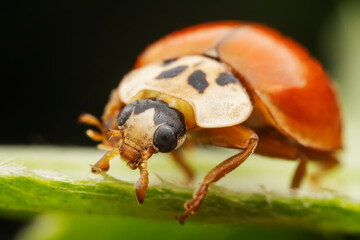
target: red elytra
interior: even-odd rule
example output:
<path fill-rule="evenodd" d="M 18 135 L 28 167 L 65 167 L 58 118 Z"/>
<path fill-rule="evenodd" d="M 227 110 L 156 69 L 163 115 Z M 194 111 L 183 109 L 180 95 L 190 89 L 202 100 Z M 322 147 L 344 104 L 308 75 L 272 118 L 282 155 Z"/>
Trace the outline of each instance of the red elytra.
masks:
<path fill-rule="evenodd" d="M 246 87 L 256 106 L 267 121 L 285 135 L 304 146 L 323 151 L 333 151 L 342 147 L 341 124 L 340 110 L 336 97 L 336 93 L 332 83 L 319 62 L 310 56 L 306 49 L 291 39 L 268 27 L 258 24 L 239 22 L 218 22 L 194 26 L 173 33 L 151 44 L 139 57 L 134 68 L 139 68 L 152 62 L 195 54 L 212 56 L 231 67 L 233 71 Z"/>

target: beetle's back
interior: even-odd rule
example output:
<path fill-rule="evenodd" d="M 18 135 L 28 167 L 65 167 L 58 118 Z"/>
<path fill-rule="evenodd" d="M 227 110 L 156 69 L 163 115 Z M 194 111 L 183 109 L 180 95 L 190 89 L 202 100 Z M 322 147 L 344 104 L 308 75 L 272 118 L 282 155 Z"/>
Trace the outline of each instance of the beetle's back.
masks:
<path fill-rule="evenodd" d="M 227 64 L 258 100 L 259 105 L 264 105 L 263 111 L 267 112 L 268 121 L 284 134 L 305 146 L 325 151 L 329 151 L 341 148 L 342 143 L 341 132 L 341 121 L 339 108 L 332 83 L 319 62 L 312 58 L 304 48 L 290 39 L 269 28 L 261 25 L 232 22 L 224 22 L 196 26 L 176 32 L 161 39 L 148 47 L 139 58 L 135 67 L 140 67 L 154 61 L 167 59 L 192 54 L 202 54 L 212 56 Z"/>

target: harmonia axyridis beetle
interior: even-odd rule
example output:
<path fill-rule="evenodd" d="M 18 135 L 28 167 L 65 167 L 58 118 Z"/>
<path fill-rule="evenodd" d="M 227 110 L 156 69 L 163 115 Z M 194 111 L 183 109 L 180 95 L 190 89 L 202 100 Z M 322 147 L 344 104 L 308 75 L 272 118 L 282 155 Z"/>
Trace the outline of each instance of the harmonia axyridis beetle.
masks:
<path fill-rule="evenodd" d="M 185 204 L 186 211 L 176 219 L 182 224 L 188 215 L 196 213 L 207 193 L 209 185 L 217 181 L 244 162 L 253 152 L 267 156 L 299 161 L 290 188 L 299 188 L 306 171 L 307 159 L 318 161 L 326 171 L 339 162 L 331 155 L 342 146 L 341 119 L 335 90 L 333 84 L 322 68 L 319 62 L 312 58 L 304 48 L 292 40 L 263 25 L 238 22 L 221 22 L 194 26 L 171 34 L 150 45 L 139 57 L 133 70 L 122 79 L 118 88 L 113 91 L 104 112 L 101 122 L 91 115 L 87 114 L 81 116 L 80 121 L 97 127 L 100 131 L 87 130 L 88 136 L 96 141 L 102 141 L 99 147 L 109 149 L 105 156 L 94 165 L 93 172 L 109 170 L 109 160 L 119 154 L 131 169 L 139 168 L 141 176 L 136 184 L 136 193 L 139 204 L 144 201 L 148 183 L 147 163 L 152 154 L 158 152 L 170 153 L 191 179 L 192 173 L 183 160 L 177 149 L 181 147 L 187 134 L 198 143 L 244 150 L 222 162 L 208 173 L 193 198 Z"/>

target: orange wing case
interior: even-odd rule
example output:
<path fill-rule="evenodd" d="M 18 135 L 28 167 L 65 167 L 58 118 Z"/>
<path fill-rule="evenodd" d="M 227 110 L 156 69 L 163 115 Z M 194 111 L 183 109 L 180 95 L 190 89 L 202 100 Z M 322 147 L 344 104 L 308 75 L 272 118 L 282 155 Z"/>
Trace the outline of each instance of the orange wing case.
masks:
<path fill-rule="evenodd" d="M 319 62 L 310 56 L 307 50 L 294 41 L 284 36 L 272 29 L 262 25 L 237 22 L 220 22 L 198 25 L 175 32 L 150 45 L 138 58 L 135 68 L 143 66 L 151 62 L 179 57 L 186 55 L 208 55 L 217 59 L 231 67 L 234 72 L 247 88 L 250 94 L 257 99 L 256 104 L 266 106 L 262 108 L 269 121 L 282 133 L 304 146 L 324 151 L 331 151 L 342 147 L 340 110 L 337 102 L 335 88 Z"/>

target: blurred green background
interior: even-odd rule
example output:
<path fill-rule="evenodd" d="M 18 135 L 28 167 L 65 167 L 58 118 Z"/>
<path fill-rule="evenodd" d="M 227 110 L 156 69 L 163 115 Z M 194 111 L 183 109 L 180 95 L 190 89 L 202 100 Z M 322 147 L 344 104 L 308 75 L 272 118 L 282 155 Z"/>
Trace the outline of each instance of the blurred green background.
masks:
<path fill-rule="evenodd" d="M 308 49 L 323 65 L 339 86 L 341 100 L 343 104 L 345 132 L 345 149 L 341 159 L 347 169 L 359 169 L 360 165 L 359 157 L 360 115 L 359 109 L 360 97 L 358 92 L 360 85 L 360 1 L 287 1 L 283 0 L 269 1 L 195 1 L 185 0 L 176 2 L 170 1 L 144 2 L 96 1 L 7 1 L 1 11 L 4 39 L 3 49 L 6 62 L 3 66 L 3 91 L 1 95 L 3 106 L 1 144 L 95 145 L 83 134 L 85 127 L 80 127 L 75 123 L 79 113 L 90 112 L 99 116 L 111 90 L 117 85 L 119 80 L 132 66 L 137 56 L 146 45 L 172 31 L 184 27 L 204 22 L 229 19 L 259 22 L 270 26 L 295 39 Z M 11 218 L 0 215 L 0 239 L 76 239 L 80 238 L 95 239 L 120 239 L 124 238 L 143 239 L 167 238 L 171 239 L 190 238 L 225 239 L 243 238 L 258 239 L 268 238 L 275 239 L 322 239 L 354 239 L 358 236 L 346 234 L 331 234 L 290 229 L 270 228 L 255 226 L 235 226 L 209 225 L 198 223 L 189 223 L 182 227 L 172 220 L 166 221 L 151 221 L 134 217 L 129 217 L 86 215 L 59 215 L 50 214 L 28 219 Z M 350 190 L 353 196 L 358 197 L 360 193 L 355 187 Z"/>

